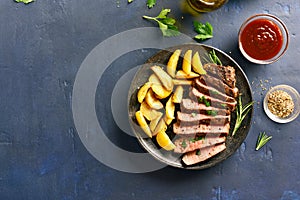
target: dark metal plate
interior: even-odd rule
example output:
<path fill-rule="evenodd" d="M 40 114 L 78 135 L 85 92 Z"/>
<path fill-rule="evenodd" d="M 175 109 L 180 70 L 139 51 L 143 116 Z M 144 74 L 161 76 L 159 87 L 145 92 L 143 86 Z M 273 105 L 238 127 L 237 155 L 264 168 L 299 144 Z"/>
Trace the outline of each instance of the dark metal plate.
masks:
<path fill-rule="evenodd" d="M 236 85 L 242 95 L 243 104 L 253 101 L 251 88 L 248 80 L 245 74 L 239 65 L 229 56 L 217 48 L 201 44 L 192 43 L 190 44 L 185 44 L 168 48 L 159 52 L 150 58 L 148 60 L 137 72 L 131 84 L 128 95 L 128 109 L 129 119 L 133 131 L 141 145 L 155 158 L 168 165 L 179 168 L 190 169 L 203 169 L 211 167 L 223 161 L 233 154 L 238 149 L 245 139 L 250 128 L 252 119 L 253 109 L 244 120 L 240 128 L 232 138 L 230 133 L 226 140 L 226 150 L 203 162 L 190 166 L 184 165 L 181 160 L 181 155 L 166 151 L 160 148 L 156 143 L 155 138 L 153 139 L 148 138 L 143 132 L 138 125 L 135 118 L 135 113 L 139 108 L 140 105 L 137 100 L 137 94 L 138 88 L 147 82 L 149 76 L 153 73 L 150 68 L 155 64 L 165 67 L 172 53 L 177 49 L 182 49 L 182 53 L 191 48 L 194 52 L 198 51 L 204 64 L 209 58 L 207 56 L 210 51 L 214 50 L 216 54 L 221 60 L 223 65 L 229 65 L 235 68 L 237 81 Z M 231 134 L 236 118 L 235 111 L 231 115 Z M 172 128 L 170 127 L 167 132 L 171 139 L 175 135 L 172 132 Z"/>

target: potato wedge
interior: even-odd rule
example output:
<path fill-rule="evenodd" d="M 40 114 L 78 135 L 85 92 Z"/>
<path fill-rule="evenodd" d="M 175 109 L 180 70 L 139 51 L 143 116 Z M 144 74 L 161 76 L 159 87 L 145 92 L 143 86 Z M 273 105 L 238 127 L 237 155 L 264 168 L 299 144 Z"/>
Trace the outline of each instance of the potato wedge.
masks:
<path fill-rule="evenodd" d="M 152 133 L 143 115 L 141 111 L 137 111 L 135 114 L 136 119 L 138 123 L 142 129 L 146 134 L 148 136 L 151 138 L 152 138 Z"/>
<path fill-rule="evenodd" d="M 157 98 L 162 99 L 163 99 L 169 96 L 172 92 L 171 90 L 169 91 L 165 89 L 158 78 L 155 74 L 152 74 L 149 78 L 149 82 L 153 83 L 152 84 L 151 89 L 152 87 L 153 92 L 156 94 Z"/>
<path fill-rule="evenodd" d="M 192 85 L 192 80 L 188 80 L 178 79 L 173 79 L 174 86 L 175 85 Z"/>
<path fill-rule="evenodd" d="M 157 127 L 158 124 L 163 114 L 162 112 L 158 112 L 158 115 L 155 119 L 151 120 L 149 126 L 151 131 L 154 132 L 156 127 Z"/>
<path fill-rule="evenodd" d="M 155 74 L 151 74 L 148 79 L 148 83 L 149 82 L 153 84 L 158 84 L 162 85 L 161 81 L 159 79 Z"/>
<path fill-rule="evenodd" d="M 197 52 L 193 55 L 192 62 L 192 69 L 197 73 L 202 75 L 206 74 L 206 73 L 205 69 L 204 69 L 200 59 L 199 53 Z"/>
<path fill-rule="evenodd" d="M 173 150 L 176 146 L 175 145 L 170 139 L 168 135 L 167 135 L 165 131 L 159 131 L 157 135 L 156 140 L 159 146 L 168 151 L 169 151 Z"/>
<path fill-rule="evenodd" d="M 165 89 L 162 85 L 153 84 L 151 87 L 153 91 L 156 95 L 157 98 L 162 99 L 163 99 L 169 96 L 172 92 L 172 90 L 169 91 Z"/>
<path fill-rule="evenodd" d="M 191 72 L 190 74 L 186 74 L 183 70 L 179 70 L 179 72 L 178 70 L 175 76 L 176 78 L 181 79 L 189 79 L 199 77 L 200 75 L 191 71 Z"/>
<path fill-rule="evenodd" d="M 173 101 L 172 102 L 173 96 L 173 94 L 168 100 L 166 103 L 165 110 L 167 118 L 172 119 L 176 118 L 175 117 L 174 115 L 175 111 L 175 105 Z"/>
<path fill-rule="evenodd" d="M 166 124 L 166 125 L 170 125 L 171 123 L 174 119 L 170 118 L 168 118 L 165 114 L 164 120 Z"/>
<path fill-rule="evenodd" d="M 155 129 L 152 134 L 152 136 L 158 135 L 156 134 L 161 131 L 166 131 L 167 129 L 167 124 L 165 122 L 164 118 L 161 118 Z"/>
<path fill-rule="evenodd" d="M 187 50 L 184 56 L 183 60 L 182 69 L 185 73 L 189 75 L 191 72 L 191 68 L 192 54 L 192 50 Z"/>
<path fill-rule="evenodd" d="M 156 98 L 153 91 L 151 90 L 153 89 L 149 89 L 146 95 L 145 100 L 150 107 L 151 108 L 158 110 L 163 108 L 163 104 Z"/>
<path fill-rule="evenodd" d="M 169 91 L 172 91 L 173 89 L 174 84 L 173 83 L 172 79 L 168 73 L 163 70 L 160 66 L 154 65 L 156 66 L 152 66 L 151 68 L 153 71 L 157 76 L 161 82 L 164 87 Z"/>
<path fill-rule="evenodd" d="M 148 82 L 146 83 L 139 89 L 137 94 L 138 102 L 141 103 L 142 103 L 146 96 L 146 95 L 152 84 L 153 83 Z"/>
<path fill-rule="evenodd" d="M 172 99 L 173 103 L 181 103 L 183 96 L 184 89 L 183 88 L 181 85 L 178 85 L 175 90 L 172 96 Z"/>
<path fill-rule="evenodd" d="M 143 101 L 140 106 L 140 110 L 145 118 L 150 121 L 158 117 L 159 116 L 160 112 L 156 110 L 151 108 L 146 102 L 147 101 Z"/>
<path fill-rule="evenodd" d="M 171 56 L 167 64 L 167 71 L 170 76 L 174 78 L 175 76 L 176 70 L 178 63 L 179 58 L 181 53 L 181 51 L 182 50 L 178 49 L 176 50 L 175 50 L 173 54 Z"/>

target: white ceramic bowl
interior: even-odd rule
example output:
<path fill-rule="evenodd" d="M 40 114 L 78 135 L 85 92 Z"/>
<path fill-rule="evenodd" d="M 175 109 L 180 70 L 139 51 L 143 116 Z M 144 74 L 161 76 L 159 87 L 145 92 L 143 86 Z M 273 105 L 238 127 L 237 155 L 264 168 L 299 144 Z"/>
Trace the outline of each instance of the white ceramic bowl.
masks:
<path fill-rule="evenodd" d="M 276 86 L 271 88 L 267 93 L 264 99 L 263 103 L 263 107 L 265 112 L 270 119 L 278 123 L 287 123 L 292 121 L 297 118 L 300 112 L 300 96 L 297 90 L 290 86 L 286 85 L 278 85 Z M 288 116 L 284 118 L 279 117 L 271 112 L 268 107 L 268 101 L 269 95 L 273 92 L 278 90 L 281 90 L 286 92 L 292 97 L 294 104 L 294 109 L 292 113 Z"/>

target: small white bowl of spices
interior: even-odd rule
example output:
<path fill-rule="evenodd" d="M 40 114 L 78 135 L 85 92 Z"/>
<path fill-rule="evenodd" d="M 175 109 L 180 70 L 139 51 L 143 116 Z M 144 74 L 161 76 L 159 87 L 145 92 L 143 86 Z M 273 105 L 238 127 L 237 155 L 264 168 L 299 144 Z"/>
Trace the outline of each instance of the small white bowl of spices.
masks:
<path fill-rule="evenodd" d="M 263 103 L 264 110 L 268 117 L 274 121 L 278 123 L 287 123 L 292 121 L 297 118 L 300 112 L 300 96 L 297 90 L 290 86 L 286 85 L 278 85 L 276 86 L 271 88 L 267 93 L 264 99 L 264 105 Z"/>

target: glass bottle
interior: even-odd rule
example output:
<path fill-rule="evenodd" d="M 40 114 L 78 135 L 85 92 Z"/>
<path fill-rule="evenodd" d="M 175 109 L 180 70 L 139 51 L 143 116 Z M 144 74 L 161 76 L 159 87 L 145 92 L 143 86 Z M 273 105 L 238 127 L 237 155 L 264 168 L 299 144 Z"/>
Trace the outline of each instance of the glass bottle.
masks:
<path fill-rule="evenodd" d="M 229 0 L 186 0 L 188 5 L 194 10 L 197 12 L 209 12 L 217 9 L 224 5 Z"/>

